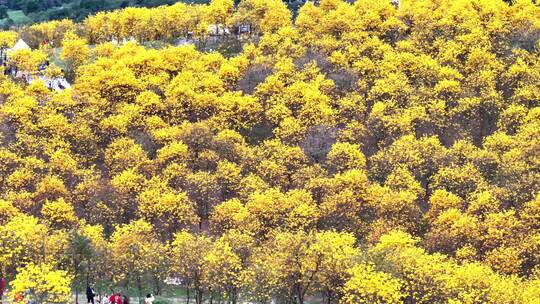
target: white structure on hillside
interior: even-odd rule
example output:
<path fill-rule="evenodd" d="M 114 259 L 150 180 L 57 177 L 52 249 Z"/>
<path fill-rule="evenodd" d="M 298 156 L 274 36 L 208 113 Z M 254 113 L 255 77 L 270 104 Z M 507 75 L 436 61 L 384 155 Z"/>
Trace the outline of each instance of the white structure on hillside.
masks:
<path fill-rule="evenodd" d="M 26 49 L 30 50 L 31 49 L 30 47 L 24 40 L 20 39 L 19 39 L 15 45 L 7 51 L 10 52 Z"/>
<path fill-rule="evenodd" d="M 208 28 L 208 32 L 212 35 L 217 35 L 219 36 L 231 34 L 228 28 L 225 25 L 221 24 L 210 24 Z"/>

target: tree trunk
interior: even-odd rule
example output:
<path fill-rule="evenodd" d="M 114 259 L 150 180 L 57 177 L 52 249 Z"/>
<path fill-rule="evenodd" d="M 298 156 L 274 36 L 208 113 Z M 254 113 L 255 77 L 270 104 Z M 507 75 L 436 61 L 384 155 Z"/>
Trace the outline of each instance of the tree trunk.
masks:
<path fill-rule="evenodd" d="M 161 293 L 161 288 L 160 281 L 158 276 L 154 275 L 155 289 L 155 293 L 156 295 L 160 295 Z"/>
<path fill-rule="evenodd" d="M 304 291 L 303 293 L 302 289 L 300 285 L 297 285 L 297 295 L 298 303 L 300 304 L 304 304 Z"/>
<path fill-rule="evenodd" d="M 137 281 L 138 295 L 138 300 L 139 304 L 142 304 L 142 287 L 141 278 L 139 277 L 137 277 Z"/>
<path fill-rule="evenodd" d="M 196 303 L 198 304 L 202 304 L 203 302 L 203 291 L 199 288 L 197 286 L 196 291 Z"/>
<path fill-rule="evenodd" d="M 331 304 L 332 291 L 328 288 L 327 291 L 327 304 Z"/>
<path fill-rule="evenodd" d="M 189 304 L 190 300 L 190 290 L 188 285 L 186 285 L 186 289 L 187 297 L 186 303 Z"/>
<path fill-rule="evenodd" d="M 196 297 L 196 304 L 202 304 L 203 302 L 203 293 L 202 289 L 198 280 L 195 280 L 194 289 L 195 289 Z"/>
<path fill-rule="evenodd" d="M 230 299 L 230 303 L 235 304 L 237 303 L 237 288 L 235 287 L 231 290 Z"/>

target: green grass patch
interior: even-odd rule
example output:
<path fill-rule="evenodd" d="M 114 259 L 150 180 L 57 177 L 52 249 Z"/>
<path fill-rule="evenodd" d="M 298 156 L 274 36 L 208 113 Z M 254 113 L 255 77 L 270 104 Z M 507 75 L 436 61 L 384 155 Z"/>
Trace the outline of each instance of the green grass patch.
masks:
<path fill-rule="evenodd" d="M 66 67 L 65 63 L 62 60 L 60 55 L 62 51 L 62 48 L 54 48 L 51 53 L 49 57 L 49 60 L 56 65 L 62 69 L 65 69 Z"/>
<path fill-rule="evenodd" d="M 31 23 L 32 21 L 31 19 L 26 16 L 22 10 L 8 10 L 7 13 L 8 17 L 16 24 L 20 24 Z"/>

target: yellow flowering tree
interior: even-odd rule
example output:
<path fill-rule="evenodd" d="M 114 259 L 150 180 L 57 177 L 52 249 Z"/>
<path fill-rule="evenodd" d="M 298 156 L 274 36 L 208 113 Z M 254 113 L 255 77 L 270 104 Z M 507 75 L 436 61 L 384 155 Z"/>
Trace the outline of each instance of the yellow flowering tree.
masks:
<path fill-rule="evenodd" d="M 241 258 L 232 246 L 235 246 L 223 237 L 214 242 L 212 247 L 204 258 L 204 266 L 208 269 L 204 274 L 203 279 L 211 290 L 225 295 L 231 303 L 237 303 L 238 299 L 238 292 L 242 286 L 243 267 Z"/>
<path fill-rule="evenodd" d="M 351 304 L 356 303 L 397 304 L 402 303 L 403 301 L 404 294 L 401 293 L 402 283 L 397 279 L 386 273 L 376 271 L 372 265 L 366 264 L 361 264 L 351 268 L 349 272 L 351 278 L 343 285 L 343 297 L 339 302 Z"/>
<path fill-rule="evenodd" d="M 72 80 L 75 75 L 77 68 L 84 64 L 89 58 L 90 51 L 87 40 L 79 37 L 73 32 L 69 32 L 64 35 L 62 42 L 62 51 L 60 55 L 61 59 L 65 62 L 67 70 L 68 76 L 69 74 Z"/>
<path fill-rule="evenodd" d="M 76 227 L 78 223 L 78 219 L 76 215 L 72 205 L 67 202 L 61 197 L 59 200 L 51 202 L 47 201 L 43 206 L 41 212 L 42 217 L 44 221 L 50 228 L 55 229 L 71 229 Z"/>
<path fill-rule="evenodd" d="M 0 31 L 0 56 L 4 56 L 5 54 L 5 50 L 13 46 L 16 42 L 17 36 L 18 38 L 18 33 L 13 31 Z"/>
<path fill-rule="evenodd" d="M 34 261 L 41 261 L 44 259 L 42 249 L 48 234 L 48 230 L 46 226 L 39 223 L 37 218 L 23 214 L 14 217 L 4 225 L 0 225 L 0 242 L 3 249 L 0 255 L 0 266 L 3 273 L 10 274 L 16 273 L 17 268 L 21 267 L 27 263 Z"/>
<path fill-rule="evenodd" d="M 17 36 L 42 49 L 13 51 L 7 65 L 31 76 L 32 84 L 0 74 L 0 271 L 11 279 L 30 262 L 67 270 L 73 277 L 73 289 L 80 289 L 87 276 L 117 288 L 124 283 L 153 289 L 157 294 L 165 276 L 179 277 L 199 303 L 220 293 L 221 300 L 295 303 L 311 301 L 333 303 L 389 302 L 426 303 L 533 303 L 537 300 L 540 265 L 539 137 L 540 131 L 540 7 L 531 0 L 446 0 L 356 1 L 334 0 L 308 1 L 296 11 L 299 1 L 260 0 L 214 0 L 207 4 L 177 4 L 148 8 L 138 6 L 97 13 L 78 23 L 69 20 L 51 21 L 0 33 L 0 49 L 10 47 Z M 48 90 L 34 75 L 42 61 L 57 62 L 57 54 L 75 78 L 71 90 Z M 53 63 L 38 76 L 57 77 L 61 71 Z M 226 35 L 225 27 L 241 35 Z"/>
<path fill-rule="evenodd" d="M 146 286 L 147 278 L 154 279 L 154 275 L 158 275 L 157 279 L 161 279 L 160 268 L 163 264 L 162 260 L 167 258 L 166 253 L 166 248 L 159 240 L 151 225 L 143 220 L 138 220 L 125 225 L 118 226 L 112 236 L 108 250 L 110 254 L 110 261 L 113 268 L 113 279 L 117 282 L 128 280 L 132 282 L 139 291 L 139 297 L 141 300 L 143 288 Z"/>
<path fill-rule="evenodd" d="M 46 61 L 47 57 L 46 53 L 40 50 L 21 49 L 9 53 L 9 63 L 18 69 L 19 71 L 28 75 L 31 75 L 36 73 L 40 64 L 44 63 Z"/>
<path fill-rule="evenodd" d="M 188 299 L 189 297 L 189 289 L 192 288 L 195 290 L 195 299 L 197 304 L 202 304 L 204 293 L 207 288 L 204 278 L 206 277 L 209 270 L 207 263 L 216 260 L 211 256 L 207 258 L 208 253 L 212 247 L 212 241 L 209 237 L 202 235 L 195 235 L 185 231 L 176 233 L 172 246 L 171 272 L 182 279 L 188 291 Z"/>
<path fill-rule="evenodd" d="M 9 294 L 11 300 L 22 298 L 21 303 L 33 303 L 56 304 L 66 304 L 71 302 L 71 277 L 66 271 L 53 269 L 49 264 L 36 264 L 30 263 L 25 266 L 18 269 L 18 274 L 11 283 L 12 287 Z"/>

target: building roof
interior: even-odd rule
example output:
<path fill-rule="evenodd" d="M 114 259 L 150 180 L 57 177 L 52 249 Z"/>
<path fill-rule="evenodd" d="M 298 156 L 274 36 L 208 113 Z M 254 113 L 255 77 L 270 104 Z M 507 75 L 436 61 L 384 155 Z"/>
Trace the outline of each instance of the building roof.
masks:
<path fill-rule="evenodd" d="M 15 51 L 25 49 L 30 49 L 29 45 L 23 40 L 21 39 L 19 39 L 15 45 L 9 50 L 11 51 Z"/>

